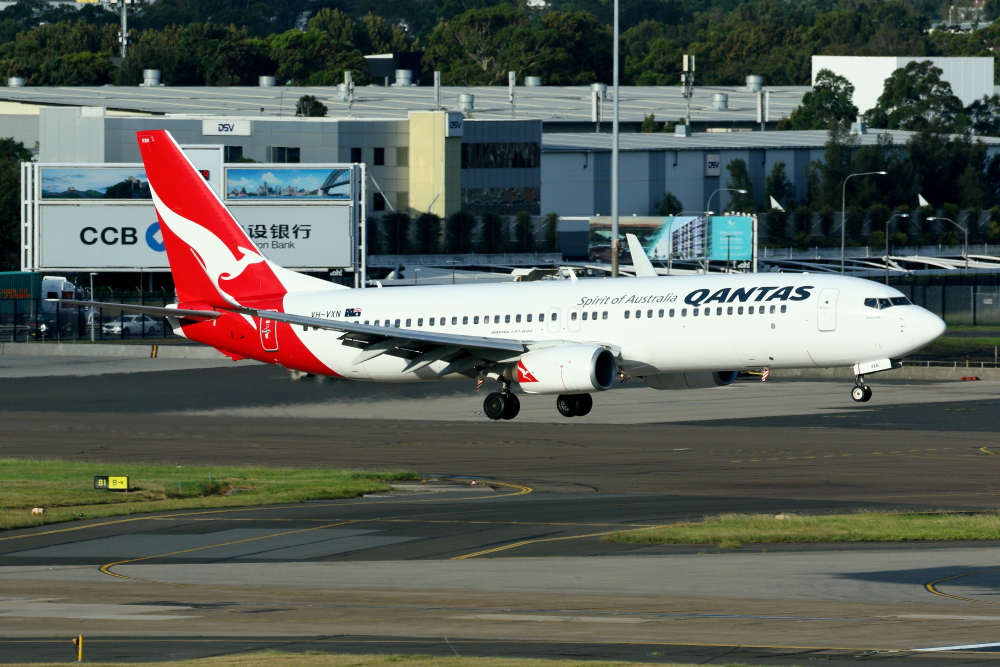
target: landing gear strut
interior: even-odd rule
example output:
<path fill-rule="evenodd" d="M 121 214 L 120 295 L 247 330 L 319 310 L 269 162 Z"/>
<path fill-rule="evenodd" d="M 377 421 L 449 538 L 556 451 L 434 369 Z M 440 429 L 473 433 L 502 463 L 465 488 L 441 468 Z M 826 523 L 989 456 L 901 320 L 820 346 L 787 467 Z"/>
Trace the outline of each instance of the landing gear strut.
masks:
<path fill-rule="evenodd" d="M 502 391 L 491 393 L 484 399 L 484 412 L 489 419 L 494 420 L 509 420 L 514 418 L 518 415 L 520 408 L 519 398 L 510 391 L 510 383 L 501 379 Z"/>
<path fill-rule="evenodd" d="M 558 410 L 563 416 L 567 417 L 584 416 L 591 411 L 593 404 L 592 398 L 590 394 L 573 394 L 571 395 L 559 395 L 556 404 Z"/>
<path fill-rule="evenodd" d="M 872 398 L 873 392 L 871 388 L 864 383 L 864 376 L 859 374 L 856 378 L 856 382 L 851 391 L 851 397 L 856 402 L 867 402 Z"/>

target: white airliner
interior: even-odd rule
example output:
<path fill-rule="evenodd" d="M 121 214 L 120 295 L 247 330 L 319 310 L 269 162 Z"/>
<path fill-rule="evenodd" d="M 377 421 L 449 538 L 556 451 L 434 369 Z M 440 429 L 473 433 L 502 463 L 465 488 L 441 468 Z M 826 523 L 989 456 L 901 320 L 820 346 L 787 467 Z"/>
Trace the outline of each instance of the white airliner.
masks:
<path fill-rule="evenodd" d="M 630 237 L 638 278 L 353 290 L 291 271 L 273 264 L 260 251 L 166 131 L 144 131 L 137 134 L 179 300 L 167 308 L 73 301 L 69 303 L 166 316 L 176 334 L 214 347 L 234 359 L 248 358 L 314 374 L 365 381 L 406 382 L 477 378 L 496 380 L 501 389 L 486 396 L 484 410 L 489 419 L 512 419 L 519 412 L 519 400 L 510 388 L 516 383 L 525 394 L 557 394 L 557 409 L 566 417 L 586 415 L 592 408 L 592 394 L 612 389 L 617 381 L 637 376 L 654 389 L 703 388 L 731 384 L 739 371 L 852 366 L 857 379 L 850 395 L 857 402 L 872 398 L 864 375 L 896 367 L 898 359 L 928 344 L 945 331 L 944 322 L 894 289 L 866 280 L 837 276 L 801 274 L 745 274 L 657 277 L 634 237 Z"/>

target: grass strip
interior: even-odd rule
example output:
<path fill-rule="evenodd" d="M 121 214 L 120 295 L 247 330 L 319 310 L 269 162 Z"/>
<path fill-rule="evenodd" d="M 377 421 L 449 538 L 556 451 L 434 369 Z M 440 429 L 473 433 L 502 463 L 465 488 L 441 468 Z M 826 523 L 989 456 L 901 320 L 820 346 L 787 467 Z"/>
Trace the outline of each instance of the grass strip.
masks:
<path fill-rule="evenodd" d="M 699 523 L 688 523 L 618 532 L 604 537 L 602 541 L 624 543 L 715 544 L 722 548 L 734 548 L 746 543 L 872 542 L 889 542 L 919 540 L 977 540 L 1000 539 L 1000 512 L 970 513 L 900 513 L 861 511 L 853 514 L 818 516 L 728 513 L 710 517 Z"/>
<path fill-rule="evenodd" d="M 426 655 L 405 655 L 383 654 L 357 655 L 335 654 L 318 652 L 290 653 L 265 651 L 265 652 L 167 662 L 142 662 L 143 667 L 174 667 L 179 666 L 202 667 L 268 667 L 272 665 L 295 667 L 575 667 L 637 667 L 633 662 L 581 660 L 460 657 L 437 657 Z M 44 663 L 44 667 L 54 667 L 78 665 L 77 661 L 62 663 Z M 663 667 L 694 667 L 694 664 L 665 663 L 657 662 Z M 43 667 L 43 663 L 20 663 L 20 667 Z M 101 663 L 108 667 L 122 667 L 131 663 Z M 718 667 L 751 667 L 743 664 L 728 663 Z"/>
<path fill-rule="evenodd" d="M 351 498 L 370 493 L 389 491 L 386 481 L 419 479 L 415 473 L 404 471 L 361 471 L 317 468 L 297 469 L 221 466 L 169 466 L 41 460 L 0 459 L 0 531 L 79 519 L 173 510 L 295 503 L 313 500 Z M 94 475 L 128 475 L 131 490 L 127 493 L 93 489 Z M 30 514 L 33 507 L 45 508 L 44 514 Z"/>

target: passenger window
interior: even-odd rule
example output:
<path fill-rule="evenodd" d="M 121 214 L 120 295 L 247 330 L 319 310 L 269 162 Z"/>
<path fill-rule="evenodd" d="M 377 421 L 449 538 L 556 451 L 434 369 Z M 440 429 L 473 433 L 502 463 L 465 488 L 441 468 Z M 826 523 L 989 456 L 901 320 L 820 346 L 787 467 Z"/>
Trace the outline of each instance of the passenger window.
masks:
<path fill-rule="evenodd" d="M 408 329 L 411 325 L 411 319 L 406 319 L 405 325 Z"/>
<path fill-rule="evenodd" d="M 544 313 L 540 313 L 538 318 L 539 322 L 544 322 L 545 320 L 545 315 Z"/>
<path fill-rule="evenodd" d="M 733 307 L 731 306 L 730 305 L 727 309 L 727 313 L 728 315 L 732 315 L 733 313 Z"/>
<path fill-rule="evenodd" d="M 367 325 L 369 325 L 369 321 L 367 320 L 365 320 L 364 324 Z"/>
<path fill-rule="evenodd" d="M 457 317 L 454 317 L 453 315 L 451 323 L 453 325 L 457 325 Z"/>
<path fill-rule="evenodd" d="M 648 318 L 652 318 L 653 316 L 653 310 L 648 310 L 647 312 L 647 316 Z"/>
<path fill-rule="evenodd" d="M 865 298 L 864 301 L 864 305 L 869 308 L 878 309 L 878 299 L 874 298 Z"/>
<path fill-rule="evenodd" d="M 787 306 L 785 305 L 781 305 L 780 310 L 781 313 L 786 313 L 786 310 Z"/>
<path fill-rule="evenodd" d="M 742 315 L 744 312 L 744 308 L 741 306 L 739 306 L 737 311 L 739 315 Z"/>
<path fill-rule="evenodd" d="M 754 314 L 755 307 L 754 306 L 750 306 L 749 308 L 748 306 L 748 314 Z"/>
<path fill-rule="evenodd" d="M 434 326 L 435 324 L 435 318 L 429 318 L 429 326 Z M 377 325 L 377 322 L 376 323 Z"/>
<path fill-rule="evenodd" d="M 417 323 L 417 325 L 418 327 L 423 326 L 423 318 L 418 318 Z"/>
<path fill-rule="evenodd" d="M 686 317 L 687 315 L 687 309 L 685 308 L 683 309 L 681 309 L 681 315 L 682 317 Z"/>
<path fill-rule="evenodd" d="M 630 317 L 630 311 L 626 310 L 625 312 L 624 310 L 624 315 L 625 319 L 629 319 Z"/>
<path fill-rule="evenodd" d="M 669 317 L 674 317 L 675 315 L 675 309 L 670 309 L 669 312 Z"/>
<path fill-rule="evenodd" d="M 593 320 L 597 320 L 598 319 L 597 316 L 598 315 L 597 311 L 593 311 L 591 315 L 591 319 Z"/>
<path fill-rule="evenodd" d="M 886 298 L 879 298 L 878 300 L 880 309 L 888 308 L 892 306 L 890 299 Z"/>
<path fill-rule="evenodd" d="M 445 326 L 446 324 L 446 319 L 445 317 L 441 317 L 440 319 L 439 317 L 439 325 L 441 326 Z"/>
<path fill-rule="evenodd" d="M 462 320 L 462 324 L 465 325 L 469 324 L 468 323 L 468 316 L 463 316 Z"/>
<path fill-rule="evenodd" d="M 401 327 L 400 326 L 400 320 L 398 319 L 396 319 L 394 323 L 394 327 L 397 328 Z M 388 320 L 386 325 L 388 326 Z"/>
<path fill-rule="evenodd" d="M 500 317 L 501 316 L 497 315 L 495 316 L 494 317 L 494 323 L 499 323 L 500 321 Z"/>
<path fill-rule="evenodd" d="M 505 315 L 504 321 L 506 322 L 504 323 L 510 323 L 510 315 L 508 314 L 509 315 Z"/>
<path fill-rule="evenodd" d="M 588 318 L 588 314 L 585 310 L 582 314 L 582 318 L 583 320 L 587 320 Z"/>
<path fill-rule="evenodd" d="M 474 316 L 473 323 L 475 324 L 479 324 L 480 318 L 479 316 Z"/>
<path fill-rule="evenodd" d="M 607 320 L 608 318 L 608 311 L 603 311 L 602 318 L 602 319 Z"/>
<path fill-rule="evenodd" d="M 380 326 L 380 322 L 379 320 L 375 320 L 374 322 L 374 326 Z"/>
<path fill-rule="evenodd" d="M 710 316 L 712 311 L 710 307 L 706 307 L 704 312 L 705 316 Z"/>
<path fill-rule="evenodd" d="M 698 316 L 699 314 L 699 310 L 698 308 L 694 308 L 692 311 L 692 316 Z"/>
<path fill-rule="evenodd" d="M 641 318 L 642 312 L 641 310 L 636 310 L 635 313 L 635 317 L 637 318 Z"/>
<path fill-rule="evenodd" d="M 521 321 L 521 314 L 516 314 L 515 318 L 515 322 L 520 323 Z"/>
<path fill-rule="evenodd" d="M 387 319 L 384 323 L 384 327 L 390 327 L 391 325 L 391 321 Z"/>
<path fill-rule="evenodd" d="M 526 316 L 526 321 L 530 323 L 532 320 L 533 315 L 530 313 L 529 312 Z"/>
<path fill-rule="evenodd" d="M 770 307 L 770 313 L 773 314 L 775 313 L 775 307 L 776 306 L 772 305 Z"/>

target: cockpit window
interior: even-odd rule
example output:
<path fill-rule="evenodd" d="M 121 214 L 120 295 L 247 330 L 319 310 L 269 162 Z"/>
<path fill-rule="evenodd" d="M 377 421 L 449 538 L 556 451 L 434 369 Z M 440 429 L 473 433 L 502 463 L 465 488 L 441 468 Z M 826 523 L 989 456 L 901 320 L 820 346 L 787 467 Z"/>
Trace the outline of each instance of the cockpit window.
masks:
<path fill-rule="evenodd" d="M 879 307 L 882 309 L 888 308 L 893 305 L 889 298 L 879 298 Z"/>
<path fill-rule="evenodd" d="M 867 298 L 863 301 L 865 306 L 871 308 L 878 309 L 878 299 L 874 298 Z"/>
<path fill-rule="evenodd" d="M 909 299 L 905 297 L 895 297 L 890 299 L 892 305 L 897 306 L 901 306 L 912 305 Z"/>

